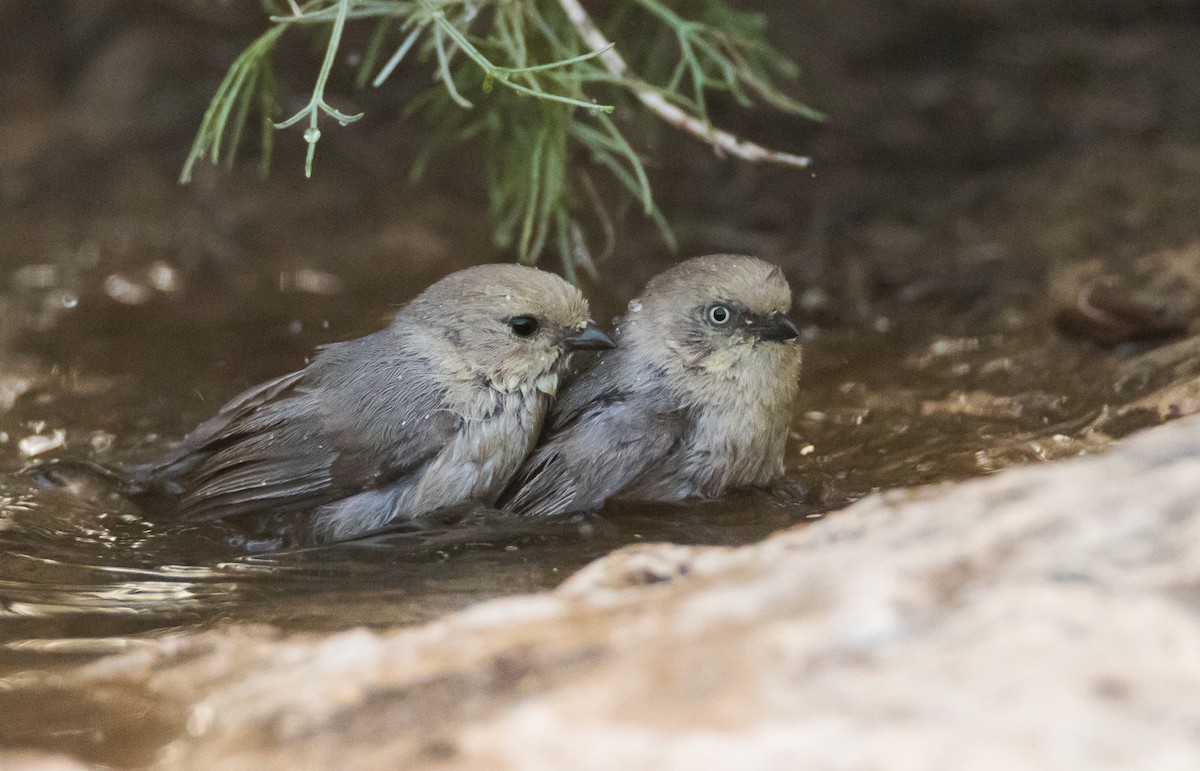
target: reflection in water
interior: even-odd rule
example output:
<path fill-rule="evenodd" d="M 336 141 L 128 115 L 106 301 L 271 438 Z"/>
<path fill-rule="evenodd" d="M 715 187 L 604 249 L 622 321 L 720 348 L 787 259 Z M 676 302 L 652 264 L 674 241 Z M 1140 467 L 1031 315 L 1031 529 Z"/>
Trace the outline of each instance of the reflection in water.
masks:
<path fill-rule="evenodd" d="M 333 629 L 365 624 L 380 627 L 416 622 L 480 598 L 549 587 L 583 564 L 627 542 L 664 539 L 705 543 L 739 543 L 796 521 L 793 508 L 773 500 L 750 515 L 731 516 L 729 501 L 693 506 L 542 520 L 521 519 L 495 511 L 474 512 L 470 518 L 454 517 L 400 525 L 351 542 L 261 553 L 247 552 L 244 539 L 226 525 L 182 528 L 100 508 L 79 497 L 64 507 L 51 492 L 26 491 L 2 504 L 6 525 L 0 540 L 0 640 L 9 651 L 80 654 L 90 649 L 81 640 L 62 646 L 29 645 L 30 638 L 58 639 L 84 626 L 72 619 L 86 618 L 97 625 L 95 634 L 111 635 L 127 626 L 131 633 L 204 626 L 228 619 L 278 624 L 286 629 Z"/>

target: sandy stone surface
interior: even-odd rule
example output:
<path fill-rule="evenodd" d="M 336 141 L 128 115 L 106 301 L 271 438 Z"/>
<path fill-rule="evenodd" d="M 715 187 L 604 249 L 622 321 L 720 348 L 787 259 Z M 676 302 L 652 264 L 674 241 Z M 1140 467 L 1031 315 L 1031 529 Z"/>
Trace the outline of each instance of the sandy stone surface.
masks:
<path fill-rule="evenodd" d="M 147 703 L 156 720 L 179 728 L 157 757 L 164 768 L 748 769 L 1200 769 L 1200 421 L 1184 420 L 1134 437 L 1105 456 L 1012 470 L 960 485 L 872 497 L 828 519 L 745 548 L 630 547 L 594 563 L 550 593 L 490 601 L 426 626 L 382 634 L 358 630 L 327 637 L 280 637 L 270 630 L 242 627 L 175 639 L 96 663 L 67 675 L 61 686 L 103 704 Z"/>

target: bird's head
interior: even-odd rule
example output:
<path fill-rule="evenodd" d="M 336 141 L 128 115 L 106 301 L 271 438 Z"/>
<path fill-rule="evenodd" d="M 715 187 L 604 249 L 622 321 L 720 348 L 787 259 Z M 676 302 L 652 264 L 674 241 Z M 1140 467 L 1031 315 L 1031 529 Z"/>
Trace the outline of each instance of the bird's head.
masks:
<path fill-rule="evenodd" d="M 701 389 L 713 389 L 773 387 L 782 380 L 790 390 L 798 375 L 801 355 L 796 324 L 788 316 L 791 304 L 791 288 L 779 267 L 754 257 L 727 255 L 708 255 L 686 261 L 650 280 L 641 297 L 632 301 L 621 327 L 622 347 L 627 339 L 640 353 L 668 364 L 668 370 L 686 374 Z"/>
<path fill-rule="evenodd" d="M 576 350 L 597 350 L 615 347 L 613 341 L 590 321 L 588 304 L 578 289 L 552 273 L 513 264 L 489 264 L 466 269 L 447 276 L 429 287 L 397 317 L 397 324 L 422 324 L 425 328 L 417 332 L 439 353 L 438 366 L 453 377 L 483 382 L 502 392 L 534 389 L 553 394 L 568 354 Z"/>

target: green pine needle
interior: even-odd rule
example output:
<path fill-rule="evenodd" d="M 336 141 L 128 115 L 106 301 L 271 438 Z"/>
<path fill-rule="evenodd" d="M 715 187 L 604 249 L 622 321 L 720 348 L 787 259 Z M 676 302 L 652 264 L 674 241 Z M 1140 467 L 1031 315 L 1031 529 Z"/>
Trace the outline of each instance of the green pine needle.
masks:
<path fill-rule="evenodd" d="M 777 78 L 795 78 L 796 66 L 765 42 L 766 21 L 761 15 L 735 10 L 728 0 L 614 0 L 597 20 L 638 74 L 607 66 L 610 47 L 593 51 L 556 0 L 310 0 L 301 3 L 261 0 L 270 26 L 237 57 L 215 91 L 179 177 L 186 184 L 199 160 L 233 166 L 253 111 L 259 113 L 261 171 L 269 169 L 275 132 L 304 123 L 306 177 L 311 175 L 322 114 L 345 126 L 363 116 L 336 111 L 326 100 L 326 90 L 348 25 L 362 23 L 371 29 L 353 77 L 358 88 L 383 86 L 401 66 L 421 77 L 437 76 L 434 89 L 412 101 L 404 113 L 420 113 L 431 125 L 431 140 L 413 163 L 412 176 L 417 180 L 436 154 L 474 143 L 482 144 L 495 240 L 503 247 L 515 249 L 519 261 L 534 265 L 548 248 L 559 252 L 565 275 L 574 281 L 579 267 L 592 271 L 587 235 L 598 229 L 611 240 L 613 221 L 605 197 L 627 196 L 659 229 L 665 242 L 674 249 L 674 235 L 654 200 L 649 176 L 638 150 L 656 117 L 642 107 L 638 94 L 656 92 L 697 120 L 705 122 L 712 93 L 725 93 L 748 109 L 761 104 L 818 121 L 824 116 L 778 89 Z M 308 104 L 292 116 L 276 124 L 278 97 L 272 53 L 286 31 L 327 28 L 328 41 Z M 587 165 L 608 175 L 607 196 L 600 196 Z"/>

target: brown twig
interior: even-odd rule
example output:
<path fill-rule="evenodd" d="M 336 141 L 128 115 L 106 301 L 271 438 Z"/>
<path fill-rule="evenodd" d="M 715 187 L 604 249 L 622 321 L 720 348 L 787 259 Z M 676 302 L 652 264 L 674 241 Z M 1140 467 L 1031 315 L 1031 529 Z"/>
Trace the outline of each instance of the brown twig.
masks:
<path fill-rule="evenodd" d="M 725 153 L 749 162 L 770 162 L 804 168 L 812 163 L 809 157 L 776 151 L 738 137 L 690 114 L 631 74 L 627 63 L 596 26 L 578 0 L 559 0 L 560 5 L 584 41 L 595 51 L 604 51 L 599 56 L 612 76 L 629 81 L 631 89 L 642 103 L 669 124 L 694 135 L 711 145 L 719 153 Z"/>

